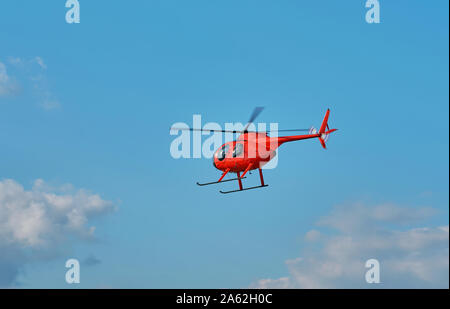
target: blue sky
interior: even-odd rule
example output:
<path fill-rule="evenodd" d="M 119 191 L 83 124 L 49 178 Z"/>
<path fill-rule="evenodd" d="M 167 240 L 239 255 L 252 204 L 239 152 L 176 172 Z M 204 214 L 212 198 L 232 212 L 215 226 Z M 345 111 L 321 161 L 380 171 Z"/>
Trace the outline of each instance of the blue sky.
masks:
<path fill-rule="evenodd" d="M 18 272 L 7 285 L 31 288 L 42 287 L 73 288 L 64 282 L 66 259 L 74 257 L 82 261 L 95 257 L 95 265 L 82 265 L 81 287 L 156 288 L 211 288 L 246 287 L 264 278 L 294 278 L 288 261 L 304 255 L 309 246 L 303 235 L 317 228 L 321 218 L 329 218 L 336 207 L 348 207 L 349 214 L 356 203 L 368 212 L 382 205 L 393 205 L 389 213 L 419 219 L 420 209 L 433 209 L 432 214 L 423 216 L 423 221 L 388 220 L 382 225 L 394 233 L 420 227 L 435 229 L 447 225 L 446 251 L 448 288 L 449 122 L 448 1 L 381 1 L 381 24 L 366 24 L 364 1 L 136 1 L 129 3 L 114 1 L 81 1 L 81 24 L 65 24 L 65 1 L 3 1 L 0 7 L 0 62 L 4 68 L 4 93 L 0 92 L 0 181 L 12 180 L 30 193 L 36 179 L 43 179 L 52 189 L 71 183 L 74 192 L 82 188 L 106 202 L 100 216 L 89 216 L 89 225 L 95 225 L 95 239 L 70 235 L 60 245 L 49 248 L 19 246 L 14 248 L 25 261 L 14 265 L 4 257 L 4 273 L 13 266 Z M 279 123 L 280 128 L 319 126 L 327 107 L 331 109 L 330 125 L 340 129 L 331 136 L 325 152 L 315 140 L 286 144 L 280 150 L 278 168 L 264 172 L 269 188 L 224 196 L 217 193 L 220 188 L 234 188 L 233 183 L 217 187 L 197 187 L 194 182 L 214 180 L 220 176 L 208 159 L 173 159 L 168 151 L 173 138 L 168 129 L 174 122 L 192 123 L 192 114 L 201 114 L 204 122 L 245 122 L 255 106 L 266 106 L 258 121 Z M 442 282 L 416 280 L 416 286 L 442 286 Z M 348 233 L 325 226 L 330 236 Z M 403 287 L 407 279 L 393 282 L 392 287 Z M 3 256 L 12 248 L 4 239 Z M 259 181 L 254 173 L 247 184 Z M 410 253 L 399 253 L 399 260 Z"/>

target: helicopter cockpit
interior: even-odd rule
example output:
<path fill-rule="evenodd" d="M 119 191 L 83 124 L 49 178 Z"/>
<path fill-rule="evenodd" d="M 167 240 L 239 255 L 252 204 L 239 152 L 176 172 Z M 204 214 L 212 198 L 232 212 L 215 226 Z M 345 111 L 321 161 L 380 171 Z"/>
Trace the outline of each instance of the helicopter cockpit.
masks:
<path fill-rule="evenodd" d="M 230 146 L 229 144 L 225 144 L 217 151 L 215 155 L 216 157 L 219 161 L 223 161 L 225 158 L 227 153 L 228 153 Z"/>

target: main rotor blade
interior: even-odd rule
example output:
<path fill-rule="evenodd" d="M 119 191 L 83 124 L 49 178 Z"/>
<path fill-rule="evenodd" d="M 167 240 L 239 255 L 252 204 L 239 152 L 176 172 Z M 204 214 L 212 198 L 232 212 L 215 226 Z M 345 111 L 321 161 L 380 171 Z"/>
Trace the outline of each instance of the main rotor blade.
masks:
<path fill-rule="evenodd" d="M 248 122 L 243 131 L 246 132 L 251 123 L 255 122 L 254 121 L 262 111 L 263 111 L 264 107 L 256 107 L 253 111 L 253 112 Z"/>
<path fill-rule="evenodd" d="M 259 133 L 280 132 L 285 132 L 304 131 L 308 131 L 311 129 L 287 129 L 275 130 L 259 131 L 229 130 L 210 129 L 190 128 L 185 128 L 171 127 L 170 130 L 194 131 L 207 132 L 212 132 L 233 133 Z"/>
<path fill-rule="evenodd" d="M 263 111 L 264 107 L 256 107 L 253 112 L 248 122 L 251 123 L 255 120 L 258 115 Z"/>
<path fill-rule="evenodd" d="M 227 130 L 209 129 L 189 128 L 183 128 L 171 127 L 170 130 L 175 130 L 192 131 L 209 132 L 215 132 L 232 133 L 243 133 L 243 131 L 235 130 Z"/>

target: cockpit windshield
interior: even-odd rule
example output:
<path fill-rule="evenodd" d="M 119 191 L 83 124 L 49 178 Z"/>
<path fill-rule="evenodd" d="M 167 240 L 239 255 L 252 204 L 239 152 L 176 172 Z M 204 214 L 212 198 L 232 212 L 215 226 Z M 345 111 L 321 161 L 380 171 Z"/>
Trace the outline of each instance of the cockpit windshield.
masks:
<path fill-rule="evenodd" d="M 227 154 L 229 149 L 229 145 L 227 144 L 225 145 L 223 145 L 221 149 L 216 153 L 216 158 L 220 161 L 224 160 L 226 155 Z"/>

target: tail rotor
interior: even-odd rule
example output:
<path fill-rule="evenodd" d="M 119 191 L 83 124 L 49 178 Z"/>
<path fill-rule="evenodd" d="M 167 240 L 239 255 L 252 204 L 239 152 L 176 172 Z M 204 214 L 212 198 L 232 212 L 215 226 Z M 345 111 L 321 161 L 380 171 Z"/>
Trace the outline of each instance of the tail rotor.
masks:
<path fill-rule="evenodd" d="M 317 131 L 313 126 L 310 130 L 310 134 L 320 134 L 318 138 L 323 148 L 326 149 L 326 143 L 328 140 L 330 132 L 331 133 L 337 131 L 337 129 L 330 129 L 328 125 L 328 120 L 330 112 L 330 111 L 328 108 L 320 128 L 318 132 Z"/>

